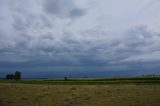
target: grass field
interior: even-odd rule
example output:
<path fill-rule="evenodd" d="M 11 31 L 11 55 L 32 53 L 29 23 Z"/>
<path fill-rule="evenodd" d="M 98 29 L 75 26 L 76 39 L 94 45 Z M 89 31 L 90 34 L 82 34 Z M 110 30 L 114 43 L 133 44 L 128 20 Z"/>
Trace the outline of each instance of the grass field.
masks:
<path fill-rule="evenodd" d="M 16 81 L 14 80 L 7 80 L 1 79 L 0 82 L 0 106 L 160 106 L 160 77 L 158 76 L 146 76 L 142 77 L 138 77 L 116 78 L 68 78 L 67 80 L 61 79 L 28 79 Z"/>
<path fill-rule="evenodd" d="M 0 83 L 0 106 L 160 106 L 160 85 L 133 85 L 135 84 L 129 85 L 78 85 L 50 85 L 30 84 L 18 84 L 4 83 Z"/>
<path fill-rule="evenodd" d="M 16 81 L 14 80 L 5 80 L 1 79 L 0 82 L 3 83 L 16 83 L 33 84 L 44 84 L 61 85 L 100 85 L 117 84 L 160 84 L 160 76 L 141 76 L 139 77 L 132 77 L 116 78 L 67 78 L 67 80 L 64 80 L 64 78 L 50 79 L 25 79 Z"/>

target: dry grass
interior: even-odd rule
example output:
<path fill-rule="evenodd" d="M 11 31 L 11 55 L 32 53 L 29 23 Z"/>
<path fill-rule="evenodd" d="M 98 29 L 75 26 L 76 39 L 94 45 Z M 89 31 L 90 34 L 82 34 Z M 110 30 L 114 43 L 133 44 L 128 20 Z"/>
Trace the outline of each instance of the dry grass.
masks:
<path fill-rule="evenodd" d="M 160 106 L 160 85 L 45 85 L 17 84 L 0 84 L 0 106 Z"/>

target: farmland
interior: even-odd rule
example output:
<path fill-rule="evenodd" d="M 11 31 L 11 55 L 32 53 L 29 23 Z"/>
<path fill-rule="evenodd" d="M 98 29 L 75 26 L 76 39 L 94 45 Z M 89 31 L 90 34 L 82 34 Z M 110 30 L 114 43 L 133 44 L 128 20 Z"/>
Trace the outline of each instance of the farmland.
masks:
<path fill-rule="evenodd" d="M 160 76 L 142 76 L 138 77 L 125 77 L 109 78 L 67 78 L 67 80 L 66 80 L 63 78 L 50 78 L 34 79 L 30 79 L 14 80 L 0 80 L 1 83 L 15 83 L 32 84 L 43 84 L 60 85 L 100 85 L 117 84 L 121 84 L 119 85 L 124 84 L 160 84 Z"/>
<path fill-rule="evenodd" d="M 58 79 L 27 79 L 18 81 L 12 80 L 0 80 L 0 106 L 160 106 L 160 86 L 159 77 L 130 77 L 128 78 L 74 78 L 69 78 L 66 80 L 62 79 L 64 78 Z"/>
<path fill-rule="evenodd" d="M 0 106 L 160 106 L 160 85 L 50 85 L 30 84 L 10 84 L 12 83 L 6 84 L 2 84 L 1 82 L 0 87 Z"/>

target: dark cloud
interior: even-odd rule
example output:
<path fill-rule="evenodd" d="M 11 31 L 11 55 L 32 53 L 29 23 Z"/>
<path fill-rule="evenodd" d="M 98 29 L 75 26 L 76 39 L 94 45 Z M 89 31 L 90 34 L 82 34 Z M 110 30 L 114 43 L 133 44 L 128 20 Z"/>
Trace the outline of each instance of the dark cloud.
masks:
<path fill-rule="evenodd" d="M 62 72 L 72 72 L 75 70 L 79 70 L 77 72 L 85 75 L 85 71 L 94 74 L 98 73 L 100 69 L 102 73 L 107 71 L 106 70 L 112 71 L 116 71 L 121 70 L 136 73 L 142 74 L 144 72 L 136 72 L 132 70 L 155 70 L 159 68 L 160 52 L 160 34 L 155 28 L 151 29 L 151 25 L 149 23 L 154 20 L 149 19 L 147 20 L 148 24 L 143 24 L 136 21 L 136 26 L 134 25 L 130 28 L 130 22 L 128 22 L 129 19 L 121 22 L 116 20 L 124 19 L 124 16 L 116 12 L 116 15 L 111 13 L 116 11 L 108 11 L 109 7 L 106 8 L 105 1 L 100 2 L 97 5 L 95 0 L 90 7 L 89 2 L 82 1 L 80 0 L 76 1 L 70 0 L 39 0 L 35 1 L 29 0 L 28 1 L 22 0 L 20 3 L 18 0 L 12 3 L 10 1 L 4 2 L 3 0 L 3 6 L 0 6 L 0 67 L 8 71 L 14 69 L 28 70 L 37 70 L 42 72 L 46 69 L 48 72 L 60 70 Z M 87 4 L 88 8 L 85 8 Z M 95 8 L 95 5 L 99 7 Z M 112 18 L 109 18 L 111 14 Z M 114 17 L 118 15 L 120 17 Z M 77 18 L 83 16 L 83 18 Z M 132 16 L 126 16 L 126 18 Z M 0 5 L 2 5 L 1 0 Z M 145 19 L 147 18 L 145 14 Z M 147 73 L 150 71 L 146 71 Z"/>
<path fill-rule="evenodd" d="M 64 0 L 46 0 L 45 2 L 44 9 L 49 13 L 55 16 L 57 16 L 63 18 L 67 17 L 71 17 L 75 18 L 73 17 L 78 17 L 83 16 L 85 12 L 84 11 L 83 9 L 77 7 L 74 2 L 73 0 L 66 0 L 68 1 Z"/>
<path fill-rule="evenodd" d="M 70 12 L 70 16 L 74 18 L 75 17 L 83 16 L 85 14 L 84 10 L 80 9 L 76 8 L 78 9 L 74 9 Z"/>

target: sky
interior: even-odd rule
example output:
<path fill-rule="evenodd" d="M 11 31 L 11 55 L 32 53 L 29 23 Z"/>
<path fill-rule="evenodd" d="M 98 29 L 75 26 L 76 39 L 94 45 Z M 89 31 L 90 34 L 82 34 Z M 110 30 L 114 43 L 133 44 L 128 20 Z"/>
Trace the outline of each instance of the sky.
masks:
<path fill-rule="evenodd" d="M 24 77 L 62 77 L 66 76 L 73 77 L 95 77 L 140 75 L 147 74 L 160 74 L 160 0 L 0 0 L 0 77 L 2 77 L 8 73 L 12 73 L 16 70 L 21 71 Z"/>

